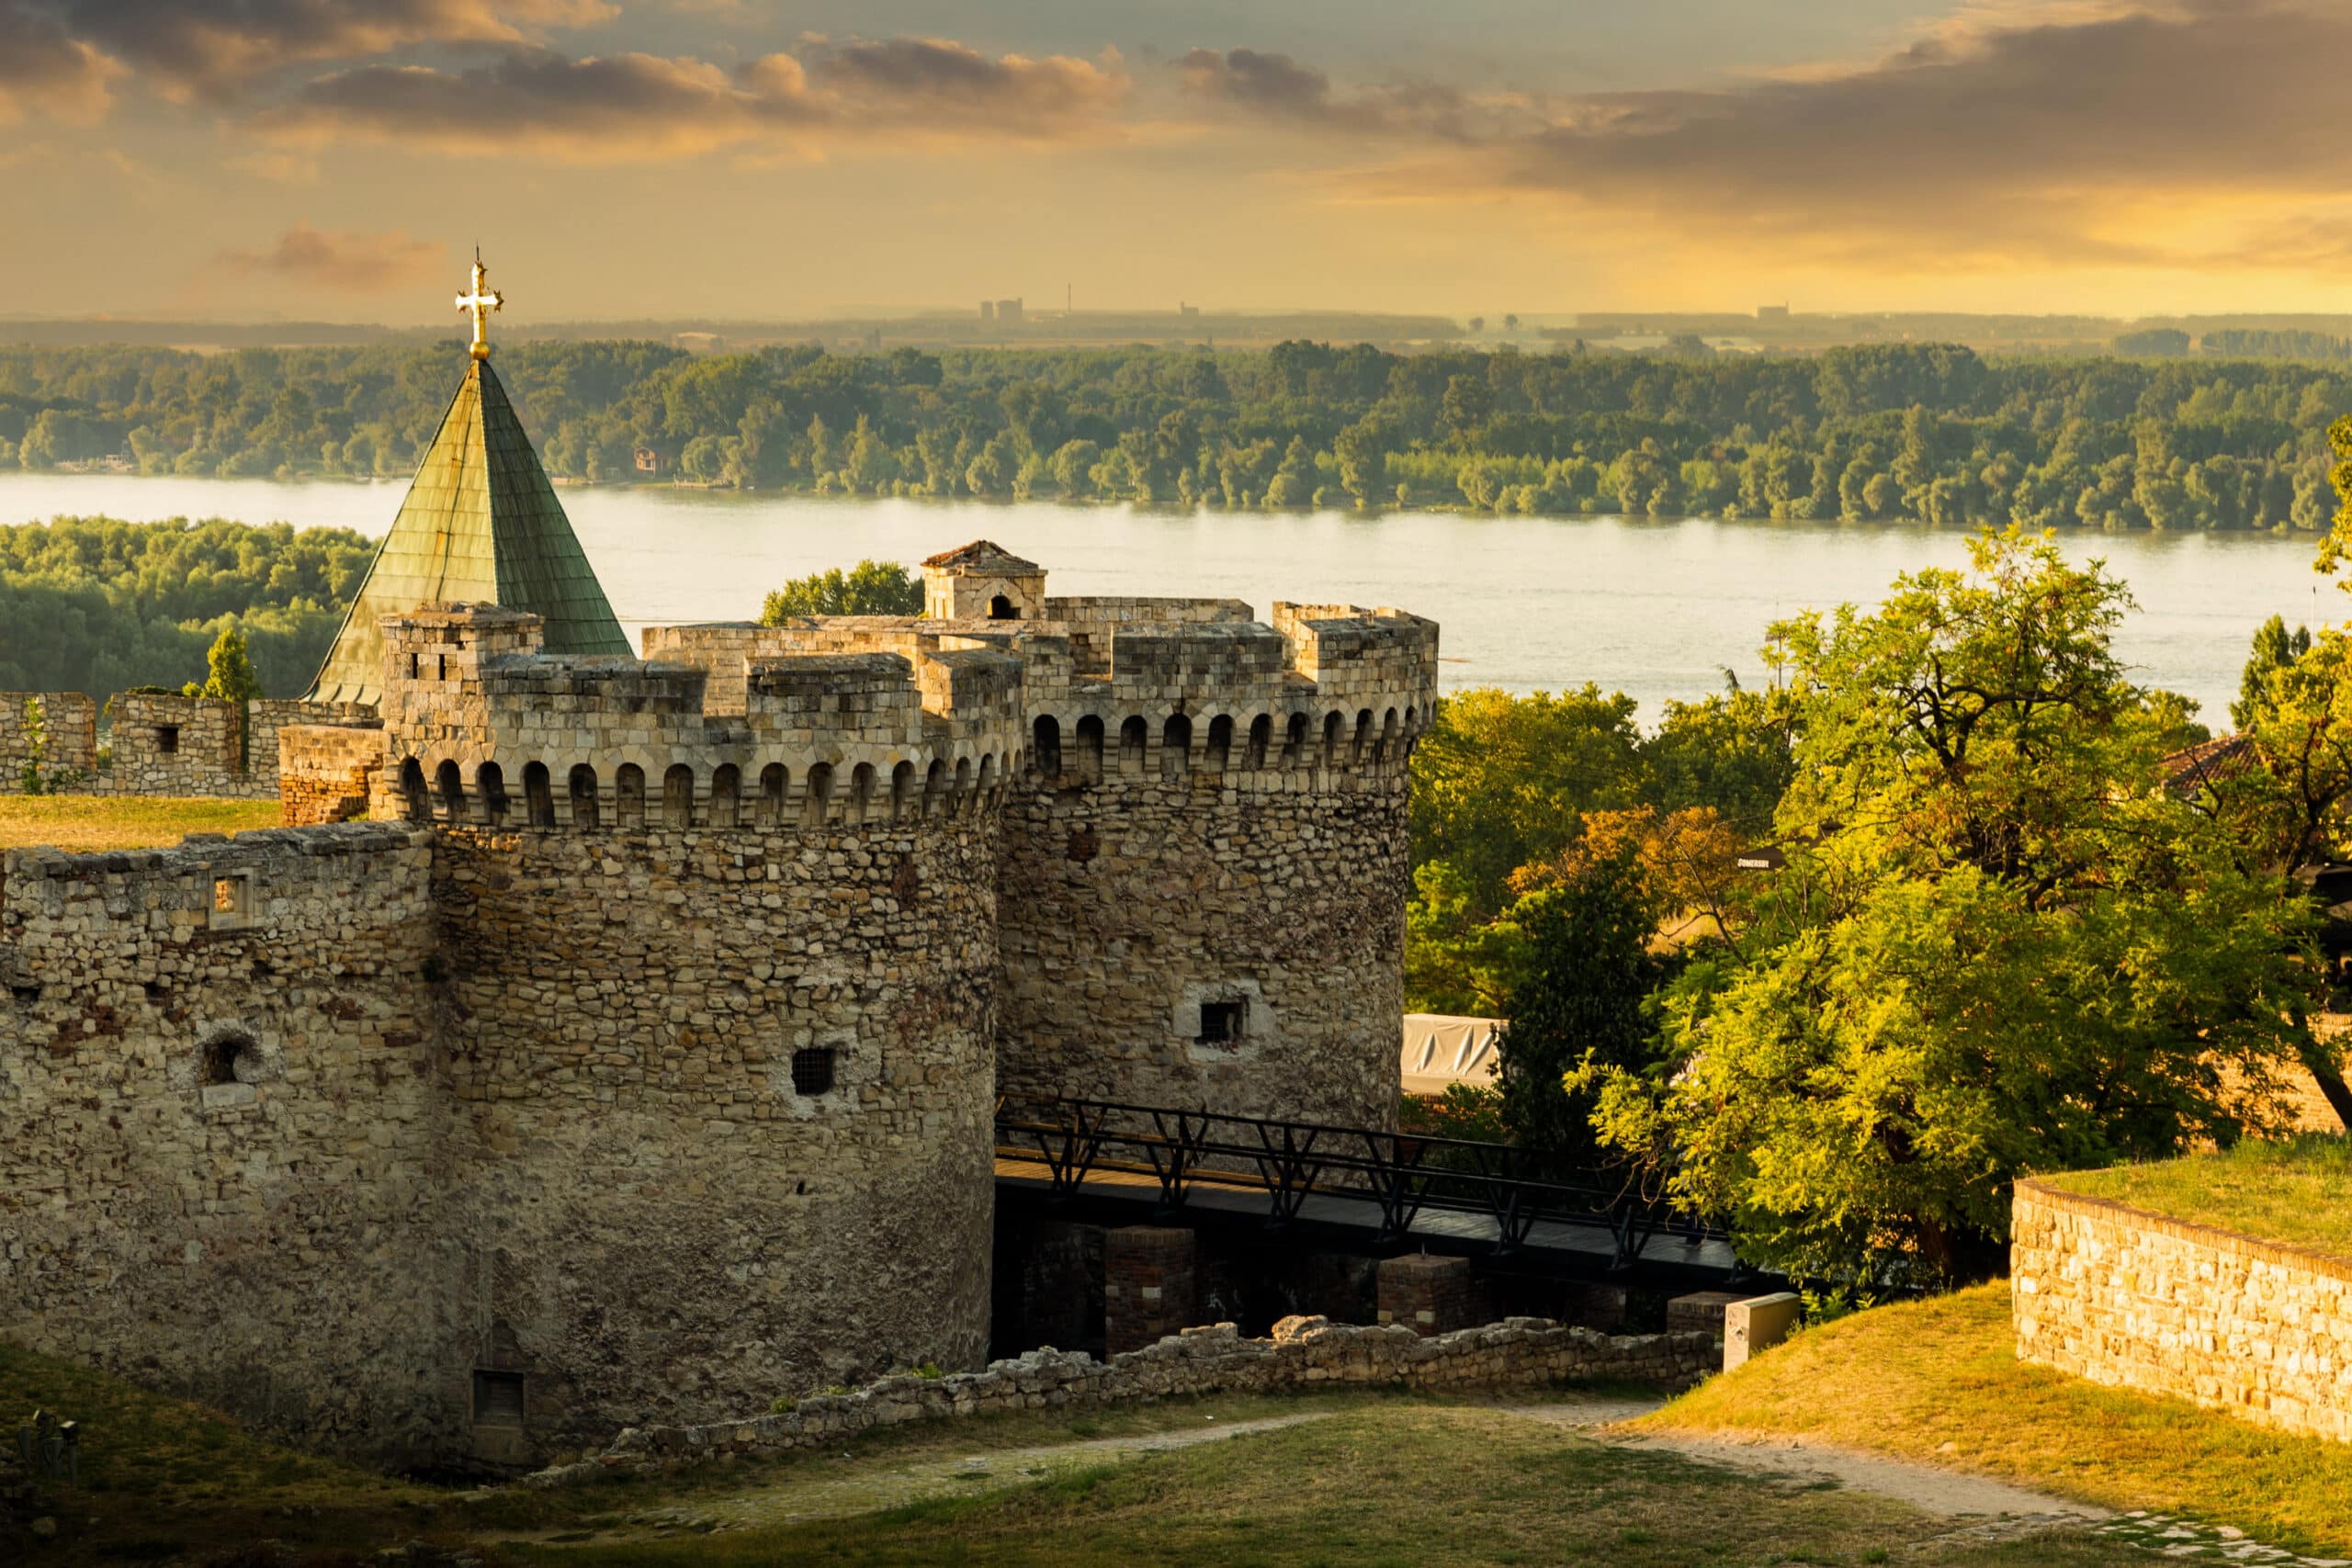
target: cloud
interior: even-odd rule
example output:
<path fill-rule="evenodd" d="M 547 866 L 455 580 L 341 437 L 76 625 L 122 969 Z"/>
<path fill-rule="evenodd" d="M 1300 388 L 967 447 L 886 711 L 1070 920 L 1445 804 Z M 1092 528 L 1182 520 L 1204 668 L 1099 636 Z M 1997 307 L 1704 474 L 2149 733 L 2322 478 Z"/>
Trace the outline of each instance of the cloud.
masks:
<path fill-rule="evenodd" d="M 305 290 L 358 295 L 380 294 L 428 276 L 447 261 L 444 245 L 411 238 L 403 230 L 375 233 L 339 230 L 318 230 L 303 220 L 265 248 L 232 250 L 217 258 L 217 265 L 232 272 L 286 280 Z"/>
<path fill-rule="evenodd" d="M 1184 91 L 1205 103 L 1297 127 L 1380 137 L 1404 136 L 1467 142 L 1532 127 L 1521 103 L 1510 96 L 1475 96 L 1458 88 L 1436 82 L 1400 80 L 1338 93 L 1328 74 L 1286 54 L 1236 48 L 1224 52 L 1196 47 L 1171 62 Z"/>
<path fill-rule="evenodd" d="M 136 70 L 167 97 L 224 102 L 273 71 L 302 63 L 367 57 L 421 44 L 514 43 L 526 39 L 527 28 L 593 24 L 616 14 L 613 0 L 0 0 L 32 24 L 115 69 Z M 0 11 L 0 39 L 8 37 L 8 11 Z M 0 51 L 0 76 L 7 70 L 6 54 Z"/>
<path fill-rule="evenodd" d="M 270 137 L 306 143 L 356 140 L 483 156 L 525 152 L 580 163 L 651 161 L 759 141 L 1057 140 L 1101 132 L 1126 91 L 1127 80 L 1114 53 L 1096 62 L 1068 57 L 986 56 L 957 42 L 928 39 L 833 41 L 805 40 L 802 54 L 773 53 L 731 73 L 706 61 L 635 52 L 575 59 L 549 50 L 510 49 L 488 64 L 459 70 L 380 63 L 334 73 L 307 84 L 289 100 L 257 113 L 252 123 Z"/>
<path fill-rule="evenodd" d="M 2093 4 L 1972 6 L 1890 53 L 1718 88 L 1592 95 L 1524 102 L 1542 124 L 1464 127 L 1376 112 L 1377 101 L 1340 92 L 1314 71 L 1282 57 L 1192 54 L 1180 63 L 1192 91 L 1273 124 L 1389 139 L 1388 167 L 1359 176 L 1485 200 L 1498 193 L 1552 197 L 1600 217 L 1634 217 L 1690 236 L 1782 243 L 1804 256 L 1892 266 L 1957 267 L 2015 264 L 2185 265 L 2243 254 L 2244 244 L 2187 237 L 2188 213 L 2166 203 L 2222 204 L 2251 197 L 2331 199 L 2352 181 L 2352 118 L 2337 65 L 2352 50 L 2352 9 L 2330 0 L 2093 0 Z"/>
<path fill-rule="evenodd" d="M 34 109 L 62 120 L 84 123 L 102 118 L 111 103 L 110 83 L 122 68 L 88 43 L 72 36 L 57 15 L 27 0 L 0 0 L 0 124 L 16 123 Z"/>

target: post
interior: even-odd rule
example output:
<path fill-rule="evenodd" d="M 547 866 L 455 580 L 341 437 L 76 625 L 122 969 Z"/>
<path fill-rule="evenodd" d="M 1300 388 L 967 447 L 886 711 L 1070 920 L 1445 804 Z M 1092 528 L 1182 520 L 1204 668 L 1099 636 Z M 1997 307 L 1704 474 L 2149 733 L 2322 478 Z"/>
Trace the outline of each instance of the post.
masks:
<path fill-rule="evenodd" d="M 1196 1315 L 1196 1245 L 1193 1231 L 1176 1227 L 1130 1226 L 1106 1231 L 1104 1241 L 1105 1316 L 1105 1352 L 1111 1354 L 1143 1348 L 1192 1325 Z"/>
<path fill-rule="evenodd" d="M 1724 1349 L 1723 1370 L 1729 1371 L 1786 1338 L 1798 1321 L 1802 1305 L 1799 1296 L 1788 1292 L 1735 1302 L 1724 1308 Z"/>

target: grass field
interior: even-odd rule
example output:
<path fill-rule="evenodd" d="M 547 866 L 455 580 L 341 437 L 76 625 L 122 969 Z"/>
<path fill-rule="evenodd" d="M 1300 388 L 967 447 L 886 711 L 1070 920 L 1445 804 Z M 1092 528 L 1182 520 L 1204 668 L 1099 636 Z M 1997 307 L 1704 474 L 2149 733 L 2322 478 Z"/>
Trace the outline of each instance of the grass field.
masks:
<path fill-rule="evenodd" d="M 1802 1435 L 1904 1458 L 1986 1473 L 2120 1509 L 2196 1514 L 2248 1530 L 2273 1543 L 2352 1555 L 2352 1446 L 2280 1435 L 2176 1401 L 2102 1388 L 2016 1360 L 2007 1286 L 1997 1283 L 1928 1301 L 1881 1307 L 1804 1333 L 1730 1374 L 1719 1377 L 1636 1424 L 1722 1433 Z"/>
<path fill-rule="evenodd" d="M 2290 1143 L 2245 1141 L 2231 1151 L 2169 1161 L 2045 1178 L 2047 1184 L 2075 1193 L 2114 1200 L 2176 1219 L 2216 1226 L 2267 1239 L 2290 1242 L 2352 1258 L 2352 1137 L 2309 1135 Z"/>
<path fill-rule="evenodd" d="M 1718 1471 L 1653 1450 L 1622 1449 L 1475 1401 L 1363 1393 L 1321 1398 L 1178 1400 L 1131 1409 L 906 1427 L 778 1460 L 479 1498 L 285 1450 L 213 1415 L 46 1357 L 0 1346 L 0 1409 L 11 1425 L 36 1406 L 58 1410 L 85 1425 L 84 1483 L 56 1497 L 57 1538 L 43 1544 L 0 1529 L 0 1562 L 50 1564 L 215 1560 L 264 1539 L 284 1543 L 287 1564 L 343 1568 L 413 1540 L 468 1549 L 505 1568 L 547 1564 L 913 1563 L 1022 1564 L 1177 1563 L 1419 1565 L 1591 1562 L 1645 1568 L 1690 1563 L 1917 1563 L 1928 1568 L 2120 1568 L 2147 1559 L 2123 1543 L 2066 1535 L 1988 1547 L 1938 1540 L 1951 1526 L 1881 1497 Z M 1034 1446 L 1169 1433 L 1273 1416 L 1298 1423 L 1105 1465 L 1070 1466 L 1033 1481 Z M 865 1485 L 887 1499 L 894 1478 L 927 1463 L 967 1469 L 974 1495 L 787 1523 L 790 1514 Z M 705 1534 L 704 1524 L 748 1504 L 780 1522 Z"/>
<path fill-rule="evenodd" d="M 280 807 L 276 800 L 0 795 L 0 850 L 28 846 L 49 846 L 76 852 L 169 847 L 191 832 L 230 833 L 280 825 Z"/>

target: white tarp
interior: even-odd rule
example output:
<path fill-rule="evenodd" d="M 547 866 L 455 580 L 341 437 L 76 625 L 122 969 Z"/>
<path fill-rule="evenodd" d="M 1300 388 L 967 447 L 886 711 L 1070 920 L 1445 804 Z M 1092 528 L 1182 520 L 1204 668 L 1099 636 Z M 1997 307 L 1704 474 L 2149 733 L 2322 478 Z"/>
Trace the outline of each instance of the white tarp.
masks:
<path fill-rule="evenodd" d="M 1457 1082 L 1478 1088 L 1496 1088 L 1498 1074 L 1497 1036 L 1505 1021 L 1488 1018 L 1429 1014 L 1404 1015 L 1401 1062 L 1403 1093 L 1431 1098 L 1442 1095 L 1448 1085 Z"/>

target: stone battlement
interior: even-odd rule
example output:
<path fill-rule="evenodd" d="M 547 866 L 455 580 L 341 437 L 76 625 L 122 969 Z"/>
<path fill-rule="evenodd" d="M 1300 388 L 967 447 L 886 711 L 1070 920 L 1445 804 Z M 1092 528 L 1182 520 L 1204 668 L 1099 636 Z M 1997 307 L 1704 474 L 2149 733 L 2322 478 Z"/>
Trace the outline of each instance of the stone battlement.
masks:
<path fill-rule="evenodd" d="M 712 707 L 707 668 L 683 661 L 543 654 L 537 617 L 487 605 L 451 605 L 387 618 L 383 718 L 389 766 L 374 814 L 497 826 L 510 818 L 509 788 L 523 789 L 517 827 L 774 827 L 962 811 L 993 795 L 1018 763 L 1023 720 L 1021 660 L 987 649 L 872 652 L 749 650 L 729 675 L 728 704 Z"/>

